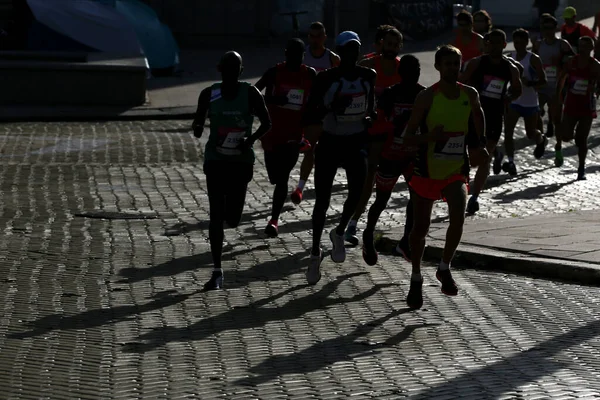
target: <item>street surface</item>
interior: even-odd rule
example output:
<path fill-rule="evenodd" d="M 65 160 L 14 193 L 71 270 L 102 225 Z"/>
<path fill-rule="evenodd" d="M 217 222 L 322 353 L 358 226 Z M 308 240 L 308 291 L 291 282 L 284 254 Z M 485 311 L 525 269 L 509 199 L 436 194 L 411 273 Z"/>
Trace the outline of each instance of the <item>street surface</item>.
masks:
<path fill-rule="evenodd" d="M 273 398 L 494 399 L 600 398 L 600 322 L 597 311 L 600 295 L 597 288 L 491 272 L 455 270 L 461 291 L 455 299 L 442 295 L 435 280 L 433 263 L 426 266 L 425 307 L 417 312 L 406 310 L 404 299 L 408 291 L 409 265 L 400 259 L 382 256 L 377 267 L 366 267 L 359 248 L 349 249 L 346 263 L 340 265 L 324 260 L 322 281 L 314 287 L 306 287 L 304 273 L 310 246 L 310 218 L 314 197 L 311 181 L 299 208 L 286 203 L 278 239 L 266 239 L 262 233 L 269 216 L 271 190 L 260 151 L 241 226 L 226 230 L 225 273 L 227 291 L 204 293 L 198 291 L 210 274 L 211 260 L 208 243 L 207 198 L 201 164 L 204 139 L 199 142 L 189 132 L 190 121 L 3 124 L 0 128 L 0 223 L 4 233 L 0 241 L 0 309 L 0 399 L 126 398 L 269 399 Z M 531 147 L 517 153 L 518 177 L 493 176 L 475 220 L 567 213 L 572 210 L 600 209 L 598 137 L 592 138 L 587 182 L 575 182 L 576 150 L 567 147 L 564 167 L 554 168 L 550 150 L 542 161 L 534 161 Z M 381 230 L 402 225 L 407 198 L 404 185 L 399 185 L 380 223 Z M 339 171 L 326 229 L 332 228 L 345 198 L 344 173 Z M 447 215 L 444 203 L 435 206 L 435 219 L 442 222 Z M 524 145 L 523 131 L 518 131 L 517 149 Z"/>

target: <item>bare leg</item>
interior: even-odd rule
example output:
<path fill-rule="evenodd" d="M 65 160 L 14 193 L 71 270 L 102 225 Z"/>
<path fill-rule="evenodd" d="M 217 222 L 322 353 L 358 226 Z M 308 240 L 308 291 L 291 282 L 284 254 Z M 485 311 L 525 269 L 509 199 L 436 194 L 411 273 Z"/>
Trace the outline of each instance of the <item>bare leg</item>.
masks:
<path fill-rule="evenodd" d="M 467 190 L 465 182 L 454 182 L 446 187 L 443 191 L 443 195 L 447 199 L 447 203 L 449 208 L 449 224 L 446 236 L 446 240 L 442 260 L 442 261 L 449 265 L 462 238 L 463 229 L 465 218 L 465 212 L 467 200 Z"/>
<path fill-rule="evenodd" d="M 421 275 L 421 263 L 426 243 L 426 236 L 429 230 L 431 219 L 431 214 L 434 202 L 433 200 L 424 198 L 413 192 L 412 202 L 413 204 L 413 228 L 410 235 L 410 243 L 412 258 L 412 275 Z"/>

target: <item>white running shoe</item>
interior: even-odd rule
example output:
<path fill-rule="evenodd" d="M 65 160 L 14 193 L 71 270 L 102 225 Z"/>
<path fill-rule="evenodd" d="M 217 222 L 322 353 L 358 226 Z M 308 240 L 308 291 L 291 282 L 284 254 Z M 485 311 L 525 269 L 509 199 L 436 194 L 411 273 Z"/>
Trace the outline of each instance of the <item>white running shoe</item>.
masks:
<path fill-rule="evenodd" d="M 343 263 L 346 257 L 345 242 L 343 235 L 338 235 L 334 229 L 330 231 L 329 237 L 332 243 L 331 258 L 335 263 Z"/>
<path fill-rule="evenodd" d="M 315 285 L 319 282 L 321 278 L 320 265 L 322 261 L 322 250 L 320 250 L 319 255 L 315 256 L 311 254 L 310 261 L 306 274 L 307 283 L 311 285 Z"/>

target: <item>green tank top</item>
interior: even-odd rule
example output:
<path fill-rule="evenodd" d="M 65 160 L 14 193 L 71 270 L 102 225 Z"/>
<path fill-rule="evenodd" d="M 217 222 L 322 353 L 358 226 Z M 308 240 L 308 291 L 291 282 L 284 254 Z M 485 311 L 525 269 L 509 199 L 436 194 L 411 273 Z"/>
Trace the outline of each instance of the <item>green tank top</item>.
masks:
<path fill-rule="evenodd" d="M 218 160 L 234 162 L 254 163 L 255 157 L 254 150 L 251 148 L 243 152 L 236 148 L 245 137 L 249 137 L 252 133 L 253 117 L 250 110 L 249 99 L 249 95 L 250 83 L 244 82 L 239 82 L 239 87 L 237 95 L 234 100 L 225 100 L 221 94 L 221 83 L 213 84 L 211 88 L 211 94 L 209 110 L 210 128 L 209 138 L 205 148 L 204 162 Z"/>
<path fill-rule="evenodd" d="M 433 101 L 426 118 L 426 125 L 429 133 L 438 125 L 443 125 L 447 140 L 429 143 L 418 153 L 415 171 L 416 175 L 433 179 L 443 180 L 458 174 L 468 175 L 469 165 L 467 151 L 467 136 L 469 132 L 469 122 L 471 115 L 471 107 L 470 98 L 462 86 L 458 99 L 449 99 L 440 91 L 436 85 L 434 89 Z"/>

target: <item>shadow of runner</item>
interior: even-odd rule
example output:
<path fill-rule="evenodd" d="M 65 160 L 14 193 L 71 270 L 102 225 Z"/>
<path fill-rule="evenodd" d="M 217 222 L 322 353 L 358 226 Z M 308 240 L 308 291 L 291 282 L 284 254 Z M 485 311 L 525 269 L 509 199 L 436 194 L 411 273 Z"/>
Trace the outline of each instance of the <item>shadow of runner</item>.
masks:
<path fill-rule="evenodd" d="M 594 321 L 585 325 L 552 338 L 526 351 L 519 353 L 483 368 L 477 369 L 433 387 L 413 397 L 417 400 L 426 400 L 442 396 L 446 398 L 453 398 L 458 397 L 468 391 L 473 398 L 484 399 L 497 399 L 521 386 L 557 372 L 566 366 L 553 359 L 556 354 L 573 346 L 581 344 L 600 335 L 600 321 Z M 475 393 L 478 388 L 479 396 Z"/>
<path fill-rule="evenodd" d="M 366 272 L 361 272 L 341 276 L 323 286 L 320 291 L 312 293 L 304 297 L 292 299 L 282 306 L 275 308 L 262 308 L 275 299 L 284 296 L 280 294 L 251 303 L 242 308 L 234 308 L 227 312 L 206 318 L 186 327 L 178 328 L 168 326 L 157 328 L 150 332 L 142 335 L 139 339 L 142 343 L 131 344 L 125 347 L 122 351 L 134 353 L 144 353 L 172 342 L 193 341 L 199 341 L 229 330 L 235 330 L 240 331 L 262 327 L 270 321 L 278 321 L 293 320 L 299 318 L 308 312 L 340 304 L 362 301 L 377 293 L 382 288 L 397 285 L 391 284 L 374 285 L 371 289 L 349 298 L 329 298 L 344 280 L 366 274 Z M 289 289 L 287 293 L 306 287 L 306 284 Z"/>
<path fill-rule="evenodd" d="M 501 203 L 511 203 L 517 200 L 528 199 L 537 199 L 552 195 L 559 190 L 564 187 L 577 181 L 573 180 L 571 181 L 562 183 L 544 184 L 526 188 L 526 189 L 518 191 L 505 191 L 494 195 L 493 198 L 497 200 Z"/>
<path fill-rule="evenodd" d="M 403 330 L 391 338 L 382 343 L 374 343 L 366 341 L 356 341 L 361 337 L 371 332 L 377 327 L 389 320 L 402 314 L 410 312 L 411 308 L 404 308 L 392 312 L 380 318 L 358 327 L 349 334 L 317 343 L 306 349 L 286 355 L 274 355 L 256 366 L 251 368 L 250 372 L 259 375 L 252 377 L 243 378 L 233 383 L 240 385 L 249 386 L 256 386 L 275 379 L 283 375 L 299 373 L 305 374 L 318 371 L 339 361 L 345 361 L 363 356 L 373 356 L 378 348 L 394 346 L 406 339 L 417 329 L 440 324 L 422 324 L 406 326 Z"/>
<path fill-rule="evenodd" d="M 204 253 L 173 259 L 161 264 L 147 268 L 126 268 L 121 270 L 119 274 L 124 278 L 116 282 L 121 283 L 130 284 L 157 277 L 171 276 L 201 268 L 207 268 L 212 266 L 212 256 L 210 251 Z M 256 251 L 269 249 L 269 245 L 262 245 L 252 248 L 247 248 L 228 253 L 223 253 L 223 261 L 231 260 L 238 256 Z"/>
<path fill-rule="evenodd" d="M 9 334 L 7 338 L 16 339 L 23 339 L 43 335 L 56 330 L 77 330 L 93 328 L 109 324 L 138 318 L 140 314 L 147 312 L 154 311 L 180 303 L 199 293 L 199 291 L 183 294 L 179 294 L 171 295 L 172 291 L 156 293 L 153 301 L 141 305 L 137 304 L 107 308 L 90 310 L 71 316 L 66 316 L 61 313 L 54 314 L 42 317 L 27 324 L 32 327 L 30 331 Z"/>

